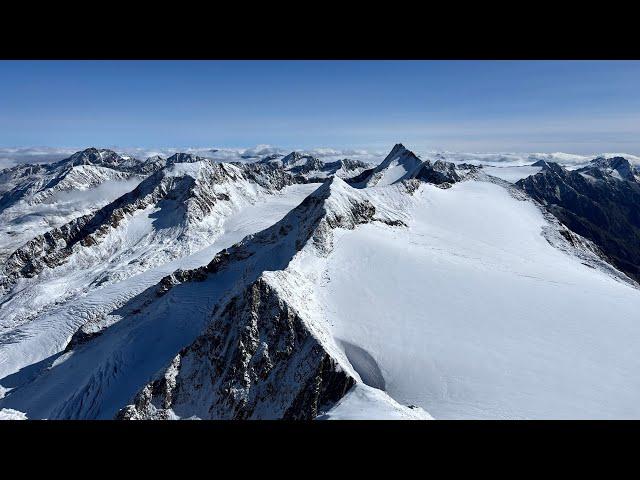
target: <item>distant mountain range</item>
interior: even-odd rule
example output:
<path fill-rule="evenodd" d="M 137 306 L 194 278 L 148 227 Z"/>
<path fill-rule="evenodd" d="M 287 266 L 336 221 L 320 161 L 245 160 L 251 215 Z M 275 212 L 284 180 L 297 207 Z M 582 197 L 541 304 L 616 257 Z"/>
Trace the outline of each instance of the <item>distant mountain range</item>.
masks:
<path fill-rule="evenodd" d="M 139 159 L 106 149 L 90 148 L 53 163 L 15 165 L 0 172 L 0 418 L 95 419 L 325 419 L 534 418 L 640 418 L 638 399 L 640 276 L 640 170 L 635 159 L 611 154 L 591 159 L 563 154 L 456 154 L 444 152 L 418 155 L 399 143 L 376 165 L 355 158 L 323 159 L 308 153 L 248 152 L 239 161 L 219 162 L 190 152 Z"/>

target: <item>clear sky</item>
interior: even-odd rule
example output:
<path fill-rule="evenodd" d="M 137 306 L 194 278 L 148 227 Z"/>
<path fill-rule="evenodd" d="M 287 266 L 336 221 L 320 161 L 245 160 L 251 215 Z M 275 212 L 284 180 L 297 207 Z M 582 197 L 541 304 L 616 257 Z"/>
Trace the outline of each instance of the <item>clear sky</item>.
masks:
<path fill-rule="evenodd" d="M 142 147 L 193 146 L 247 147 L 262 144 L 296 148 L 338 147 L 385 148 L 400 141 L 414 148 L 466 151 L 564 152 L 585 153 L 610 152 L 640 153 L 640 62 L 588 61 L 205 61 L 0 61 L 0 146 L 138 146 Z"/>

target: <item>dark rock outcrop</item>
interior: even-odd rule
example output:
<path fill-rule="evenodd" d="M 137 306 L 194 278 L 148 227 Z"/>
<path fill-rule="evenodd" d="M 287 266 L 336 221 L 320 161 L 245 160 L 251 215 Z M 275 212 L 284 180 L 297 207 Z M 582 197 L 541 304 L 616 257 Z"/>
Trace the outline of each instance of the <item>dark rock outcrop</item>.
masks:
<path fill-rule="evenodd" d="M 597 178 L 601 178 L 605 175 L 616 177 L 623 180 L 627 180 L 633 182 L 640 183 L 640 169 L 632 165 L 628 160 L 623 157 L 613 157 L 609 158 L 599 157 L 592 161 L 589 165 L 578 170 L 578 172 L 593 176 Z"/>
<path fill-rule="evenodd" d="M 133 403 L 119 412 L 118 419 L 168 419 L 176 415 L 182 418 L 196 417 L 204 419 L 279 419 L 310 420 L 339 400 L 355 383 L 354 378 L 343 370 L 312 332 L 296 310 L 289 305 L 268 282 L 260 278 L 239 295 L 231 299 L 202 335 L 175 357 L 168 368 L 137 395 Z"/>
<path fill-rule="evenodd" d="M 338 178 L 331 178 L 276 224 L 218 253 L 207 266 L 188 271 L 178 271 L 162 280 L 156 290 L 155 296 L 163 296 L 179 284 L 210 279 L 233 272 L 243 272 L 233 281 L 225 280 L 226 287 L 231 292 L 230 299 L 215 306 L 209 326 L 197 340 L 178 354 L 166 368 L 138 393 L 134 402 L 119 413 L 120 419 L 154 419 L 198 417 L 212 419 L 263 419 L 272 418 L 311 419 L 340 399 L 354 383 L 354 379 L 343 368 L 332 352 L 335 346 L 325 344 L 330 335 L 318 337 L 316 333 L 324 327 L 301 315 L 281 292 L 297 291 L 291 285 L 293 273 L 285 271 L 289 263 L 300 250 L 306 247 L 313 248 L 318 255 L 326 255 L 332 248 L 332 230 L 338 228 L 354 229 L 359 224 L 375 221 L 376 208 L 360 191 L 351 188 Z M 299 297 L 293 304 L 300 305 L 306 301 Z M 379 213 L 382 221 L 394 220 Z"/>
<path fill-rule="evenodd" d="M 172 164 L 202 162 L 203 168 L 197 174 L 183 173 L 173 173 L 170 166 L 163 169 L 148 177 L 133 190 L 117 199 L 94 213 L 77 218 L 68 223 L 36 237 L 10 255 L 1 271 L 0 287 L 6 287 L 12 284 L 20 277 L 32 277 L 38 274 L 45 268 L 53 268 L 64 263 L 78 244 L 87 247 L 100 242 L 110 230 L 117 227 L 126 218 L 136 211 L 152 205 L 182 209 L 181 214 L 171 216 L 184 222 L 202 219 L 211 212 L 217 203 L 230 200 L 226 194 L 214 192 L 214 186 L 227 182 L 231 183 L 241 180 L 248 180 L 268 189 L 277 191 L 298 181 L 291 175 L 274 166 L 266 165 L 248 165 L 238 168 L 221 163 L 214 163 L 196 156 L 176 154 L 167 161 Z M 187 162 L 177 162 L 181 159 Z"/>
<path fill-rule="evenodd" d="M 384 160 L 376 168 L 366 170 L 346 181 L 357 188 L 363 188 L 376 185 L 383 176 L 386 169 L 399 164 L 405 169 L 406 173 L 394 183 L 417 180 L 446 188 L 466 178 L 469 173 L 474 172 L 479 168 L 466 164 L 457 166 L 453 163 L 439 159 L 434 162 L 427 160 L 423 161 L 416 155 L 401 144 L 396 144 Z"/>
<path fill-rule="evenodd" d="M 610 159 L 605 162 L 597 158 L 591 165 L 577 171 L 570 171 L 555 163 L 544 162 L 542 171 L 517 182 L 517 186 L 545 206 L 547 210 L 573 231 L 595 243 L 617 268 L 636 280 L 640 282 L 640 184 L 630 177 L 616 178 L 611 172 L 612 168 L 619 172 L 628 172 L 627 164 L 616 159 Z"/>
<path fill-rule="evenodd" d="M 453 163 L 439 160 L 435 162 L 425 161 L 413 178 L 437 185 L 446 183 L 451 184 L 458 182 L 462 179 Z"/>

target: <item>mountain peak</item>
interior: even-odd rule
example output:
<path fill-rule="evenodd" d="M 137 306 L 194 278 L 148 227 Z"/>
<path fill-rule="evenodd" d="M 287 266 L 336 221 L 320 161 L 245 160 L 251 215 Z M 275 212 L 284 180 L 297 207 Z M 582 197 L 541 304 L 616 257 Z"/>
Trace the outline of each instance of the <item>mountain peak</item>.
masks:
<path fill-rule="evenodd" d="M 167 164 L 182 163 L 193 163 L 201 161 L 208 160 L 206 158 L 195 155 L 190 153 L 178 152 L 171 156 L 167 160 Z"/>
<path fill-rule="evenodd" d="M 399 143 L 395 144 L 391 151 L 389 155 L 394 155 L 404 151 L 409 151 L 402 143 Z"/>
<path fill-rule="evenodd" d="M 89 147 L 89 148 L 75 153 L 69 157 L 53 164 L 58 165 L 68 164 L 72 166 L 83 165 L 98 165 L 105 164 L 114 165 L 119 163 L 124 160 L 121 156 L 112 150 L 108 149 L 99 149 L 95 147 Z"/>
<path fill-rule="evenodd" d="M 354 189 L 343 180 L 335 175 L 327 178 L 320 187 L 310 194 L 311 199 L 312 198 L 324 200 L 332 196 L 351 195 L 353 194 Z"/>
<path fill-rule="evenodd" d="M 385 158 L 375 169 L 372 173 L 370 177 L 366 182 L 366 186 L 383 185 L 387 185 L 412 176 L 423 163 L 413 152 L 405 148 L 402 144 L 398 143 Z"/>
<path fill-rule="evenodd" d="M 289 154 L 285 156 L 280 159 L 281 164 L 285 167 L 290 167 L 295 166 L 309 162 L 314 162 L 318 160 L 312 155 L 302 153 L 297 151 L 294 151 Z"/>
<path fill-rule="evenodd" d="M 301 157 L 301 156 L 300 152 L 296 151 L 292 151 L 292 152 L 284 156 L 281 160 L 284 166 L 297 162 Z"/>
<path fill-rule="evenodd" d="M 540 173 L 552 173 L 563 176 L 567 171 L 563 166 L 556 162 L 551 162 L 543 160 L 536 161 L 532 166 L 541 167 Z"/>
<path fill-rule="evenodd" d="M 385 159 L 380 165 L 380 166 L 393 160 L 397 158 L 403 158 L 415 160 L 421 163 L 421 160 L 412 151 L 408 149 L 402 144 L 398 142 L 392 149 Z"/>
<path fill-rule="evenodd" d="M 545 168 L 547 165 L 547 161 L 542 159 L 539 160 L 531 164 L 531 166 L 536 167 L 540 167 Z"/>
<path fill-rule="evenodd" d="M 598 169 L 602 173 L 610 175 L 615 178 L 622 180 L 637 181 L 636 175 L 638 175 L 637 171 L 626 158 L 619 156 L 609 157 L 599 156 L 591 161 L 587 167 L 580 169 L 581 172 L 588 173 L 594 169 Z"/>

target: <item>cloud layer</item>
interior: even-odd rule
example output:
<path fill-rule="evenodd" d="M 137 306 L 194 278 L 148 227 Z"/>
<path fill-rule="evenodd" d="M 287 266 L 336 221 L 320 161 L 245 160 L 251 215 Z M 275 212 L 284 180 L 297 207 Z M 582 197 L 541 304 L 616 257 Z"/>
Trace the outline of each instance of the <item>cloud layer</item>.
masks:
<path fill-rule="evenodd" d="M 503 152 L 487 153 L 455 152 L 414 148 L 408 143 L 407 147 L 413 150 L 423 159 L 433 159 L 444 158 L 449 161 L 465 162 L 478 164 L 527 165 L 541 159 L 558 162 L 564 165 L 579 165 L 587 162 L 599 155 L 610 156 L 620 155 L 625 157 L 635 164 L 640 164 L 640 157 L 624 153 L 595 153 L 591 155 L 583 155 L 559 152 L 553 153 L 523 153 Z M 251 162 L 272 154 L 287 155 L 292 150 L 269 145 L 258 145 L 250 148 L 184 147 L 150 148 L 136 147 L 107 147 L 121 154 L 143 159 L 156 155 L 167 157 L 177 152 L 191 153 L 220 162 Z M 21 164 L 47 163 L 67 158 L 74 153 L 83 149 L 83 147 L 72 148 L 40 147 L 30 147 L 26 148 L 0 148 L 0 170 Z M 372 164 L 376 164 L 382 161 L 392 146 L 390 144 L 387 149 L 374 148 L 366 149 L 344 149 L 327 147 L 311 149 L 298 149 L 302 153 L 312 155 L 327 161 L 331 161 L 347 158 L 360 160 Z"/>
<path fill-rule="evenodd" d="M 179 152 L 191 153 L 220 162 L 229 162 L 233 161 L 250 162 L 272 154 L 286 155 L 292 150 L 266 145 L 259 145 L 250 148 L 185 147 L 148 148 L 136 147 L 107 147 L 121 154 L 143 159 L 156 155 L 167 157 Z M 0 148 L 0 169 L 8 168 L 21 164 L 48 163 L 67 158 L 75 152 L 83 150 L 84 147 L 71 148 L 39 147 L 30 147 L 26 148 Z M 388 152 L 373 150 L 351 149 L 318 148 L 316 149 L 299 149 L 301 153 L 310 154 L 328 161 L 346 158 L 356 159 L 371 163 L 378 163 Z"/>

